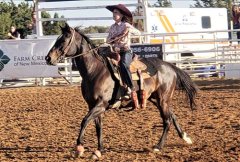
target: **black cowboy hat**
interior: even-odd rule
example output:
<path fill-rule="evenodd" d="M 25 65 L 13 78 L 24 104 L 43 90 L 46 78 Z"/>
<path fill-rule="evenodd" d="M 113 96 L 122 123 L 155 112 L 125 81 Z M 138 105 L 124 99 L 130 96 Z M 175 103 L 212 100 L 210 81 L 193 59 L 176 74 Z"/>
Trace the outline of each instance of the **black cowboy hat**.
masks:
<path fill-rule="evenodd" d="M 112 12 L 113 12 L 114 9 L 116 9 L 120 11 L 128 20 L 131 25 L 132 23 L 133 17 L 131 11 L 128 10 L 130 9 L 127 9 L 125 5 L 121 4 L 117 4 L 119 5 L 114 5 L 106 6 L 106 8 Z"/>

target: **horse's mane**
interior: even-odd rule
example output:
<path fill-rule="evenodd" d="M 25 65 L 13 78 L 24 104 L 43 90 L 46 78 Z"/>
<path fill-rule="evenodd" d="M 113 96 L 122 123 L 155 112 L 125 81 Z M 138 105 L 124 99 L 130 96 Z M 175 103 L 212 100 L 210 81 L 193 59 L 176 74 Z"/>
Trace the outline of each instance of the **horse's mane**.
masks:
<path fill-rule="evenodd" d="M 77 32 L 86 40 L 88 44 L 90 44 L 92 48 L 96 48 L 96 46 L 89 37 L 86 36 L 83 32 L 84 31 L 81 31 L 80 27 L 76 27 L 74 28 L 76 32 Z"/>
<path fill-rule="evenodd" d="M 83 31 L 81 31 L 80 27 L 75 27 L 74 30 L 80 34 L 86 41 L 91 47 L 92 49 L 96 49 L 97 50 L 93 50 L 93 55 L 99 60 L 105 64 L 105 60 L 104 60 L 103 56 L 98 54 L 99 51 L 95 44 L 93 43 L 91 39 L 84 34 Z"/>

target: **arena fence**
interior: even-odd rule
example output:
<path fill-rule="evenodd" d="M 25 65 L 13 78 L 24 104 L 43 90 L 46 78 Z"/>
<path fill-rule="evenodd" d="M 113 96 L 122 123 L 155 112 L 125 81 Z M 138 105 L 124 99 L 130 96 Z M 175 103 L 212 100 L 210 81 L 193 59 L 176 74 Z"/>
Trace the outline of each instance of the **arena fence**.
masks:
<path fill-rule="evenodd" d="M 171 62 L 175 64 L 179 67 L 189 72 L 192 77 L 207 76 L 217 75 L 220 76 L 224 74 L 226 70 L 229 72 L 225 67 L 226 62 L 229 65 L 234 63 L 238 63 L 238 56 L 236 56 L 238 51 L 238 46 L 232 42 L 237 42 L 235 34 L 237 30 L 224 30 L 220 31 L 213 31 L 195 32 L 169 33 L 165 34 L 161 33 L 149 34 L 147 33 L 140 37 L 140 43 L 149 43 L 151 38 L 159 38 L 160 42 L 162 45 L 162 59 Z M 101 6 L 80 6 L 68 7 L 68 6 L 57 8 L 41 8 L 40 5 L 37 5 L 37 9 L 38 15 L 37 19 L 39 30 L 40 31 L 41 27 L 41 23 L 45 21 L 61 21 L 86 20 L 90 21 L 107 20 L 111 20 L 113 17 L 104 17 L 100 15 L 97 17 L 89 17 L 53 18 L 47 19 L 41 18 L 41 11 L 50 11 L 73 10 L 82 10 L 101 9 L 107 7 L 103 5 Z M 146 8 L 148 8 L 148 0 L 138 0 L 138 3 L 126 4 L 127 7 L 135 7 L 134 20 L 139 20 L 137 19 L 143 20 L 143 26 L 145 30 L 147 28 L 146 19 Z M 93 34 L 89 36 L 93 39 L 104 39 L 105 42 L 106 35 L 102 34 Z M 195 38 L 188 41 L 184 38 L 191 38 Z M 171 36 L 175 41 L 169 41 Z M 202 38 L 197 38 L 198 36 L 202 36 Z M 229 36 L 232 37 L 230 41 Z M 37 34 L 40 36 L 42 33 Z"/>
<path fill-rule="evenodd" d="M 147 34 L 141 35 L 143 42 L 146 37 L 157 37 L 162 38 L 161 47 L 161 51 L 151 50 L 146 50 L 143 57 L 157 57 L 161 56 L 164 60 L 172 63 L 185 70 L 193 77 L 209 77 L 214 76 L 232 78 L 239 78 L 240 64 L 239 45 L 236 43 L 237 39 L 218 39 L 213 37 L 213 39 L 188 41 L 179 39 L 177 42 L 171 42 L 167 41 L 167 38 L 172 35 L 181 38 L 181 35 L 194 34 L 192 33 L 173 33 L 165 34 L 160 33 L 156 34 Z M 21 81 L 26 84 L 28 83 L 44 85 L 57 78 L 61 78 L 67 84 L 79 83 L 81 80 L 77 71 L 72 70 L 72 59 L 67 59 L 63 62 L 58 64 L 57 68 L 45 66 L 46 70 L 43 70 L 43 65 L 38 65 L 46 63 L 45 62 L 44 58 L 57 37 L 45 39 L 36 39 L 8 41 L 1 41 L 0 48 L 4 52 L 2 54 L 10 57 L 10 53 L 13 55 L 11 59 L 13 64 L 10 64 L 11 60 L 0 73 L 1 83 L 2 86 L 11 86 Z M 143 44 L 140 42 L 134 44 L 136 49 L 132 50 L 137 52 L 138 48 L 144 49 L 152 49 L 147 47 L 151 44 Z M 32 67 L 27 67 L 27 62 L 32 60 L 28 60 L 27 54 L 34 58 L 32 59 L 39 58 L 39 63 L 33 63 Z M 92 39 L 103 39 L 104 42 L 107 35 L 102 33 L 100 37 L 98 34 L 87 35 Z M 206 32 L 216 36 L 218 32 L 237 32 L 235 31 L 228 30 L 226 31 L 208 31 Z M 184 50 L 185 45 L 192 46 L 188 50 Z M 43 72 L 43 71 L 48 73 L 42 74 L 38 73 L 38 71 Z M 19 65 L 22 61 L 22 65 L 17 66 L 17 61 Z M 5 68 L 9 67 L 9 72 Z M 18 49 L 24 49 L 22 52 Z M 22 71 L 17 71 L 22 69 Z"/>
<path fill-rule="evenodd" d="M 133 44 L 139 47 L 134 49 L 148 49 L 150 43 L 152 38 L 155 38 L 161 46 L 161 50 L 157 55 L 151 51 L 145 51 L 144 57 L 157 57 L 160 55 L 163 60 L 170 62 L 185 70 L 193 77 L 208 77 L 215 76 L 219 77 L 236 78 L 240 77 L 239 70 L 240 72 L 239 58 L 240 60 L 238 40 L 235 33 L 239 30 L 224 30 L 220 31 L 189 32 L 173 33 L 156 33 L 154 34 L 144 33 L 140 36 L 136 36 L 140 42 Z M 51 8 L 40 8 L 40 4 L 36 6 L 37 14 L 37 39 L 22 40 L 16 41 L 9 41 L 6 46 L 6 41 L 0 41 L 0 49 L 5 53 L 2 53 L 1 57 L 11 53 L 13 56 L 12 61 L 21 54 L 22 54 L 24 58 L 27 53 L 31 56 L 36 56 L 38 53 L 40 60 L 37 61 L 43 62 L 45 60 L 41 60 L 47 52 L 52 44 L 55 40 L 56 36 L 47 37 L 42 35 L 42 27 L 41 23 L 44 21 L 57 21 L 88 20 L 90 21 L 95 20 L 109 20 L 113 18 L 109 17 L 102 17 L 68 18 L 47 19 L 41 18 L 41 11 L 79 10 L 95 9 L 100 8 L 105 8 L 105 6 L 91 6 L 77 7 Z M 14 68 L 10 67 L 10 71 L 6 72 L 6 68 L 0 72 L 0 86 L 5 87 L 19 85 L 27 85 L 28 82 L 31 85 L 44 85 L 48 83 L 55 82 L 56 78 L 61 78 L 67 84 L 79 83 L 82 80 L 77 71 L 72 70 L 72 59 L 68 59 L 58 65 L 56 69 L 52 69 L 54 74 L 41 74 L 29 72 L 23 72 L 27 69 L 28 71 L 35 69 L 34 72 L 41 71 L 42 66 L 33 65 L 35 68 L 23 66 L 19 67 L 12 65 Z M 87 35 L 94 40 L 101 39 L 104 43 L 106 40 L 106 33 L 101 33 Z M 46 47 L 36 53 L 36 48 L 46 41 L 50 41 Z M 13 50 L 14 48 L 7 50 L 7 47 L 19 47 L 19 44 L 23 49 L 28 48 L 30 49 L 25 52 L 19 52 L 18 49 Z M 142 3 L 134 4 L 128 4 L 127 7 L 138 6 L 143 8 L 147 1 L 143 1 Z M 6 67 L 10 65 L 11 60 L 6 66 L 2 61 L 0 67 Z M 134 16 L 134 19 L 144 19 L 144 16 Z M 197 39 L 195 35 L 202 35 L 202 37 Z M 176 41 L 170 41 L 172 37 Z M 21 74 L 17 71 L 22 69 Z M 51 70 L 44 70 L 47 72 L 51 72 Z M 231 38 L 229 40 L 229 34 Z M 49 67 L 43 67 L 47 69 Z"/>

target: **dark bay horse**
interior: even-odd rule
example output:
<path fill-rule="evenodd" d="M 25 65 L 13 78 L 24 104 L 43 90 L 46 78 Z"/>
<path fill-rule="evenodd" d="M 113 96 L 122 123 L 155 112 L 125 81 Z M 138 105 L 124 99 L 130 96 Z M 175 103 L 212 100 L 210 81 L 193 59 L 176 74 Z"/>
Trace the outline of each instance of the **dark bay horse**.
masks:
<path fill-rule="evenodd" d="M 78 28 L 72 29 L 67 23 L 62 29 L 62 33 L 58 38 L 46 57 L 46 62 L 50 65 L 54 65 L 60 61 L 63 57 L 70 57 L 74 58 L 82 79 L 81 87 L 83 96 L 89 107 L 89 111 L 82 121 L 79 135 L 77 139 L 77 150 L 76 152 L 78 156 L 82 156 L 84 151 L 83 140 L 85 129 L 91 120 L 94 120 L 96 128 L 98 143 L 98 148 L 94 153 L 94 158 L 99 158 L 103 150 L 102 133 L 102 114 L 109 109 L 110 104 L 109 103 L 112 98 L 114 89 L 116 83 L 112 77 L 110 71 L 106 65 L 106 62 L 95 47 L 88 37 L 81 32 Z M 157 69 L 157 73 L 149 79 L 144 79 L 144 90 L 145 88 L 149 100 L 153 98 L 157 101 L 155 103 L 160 112 L 160 115 L 163 121 L 163 132 L 158 142 L 154 147 L 154 151 L 159 151 L 163 146 L 169 130 L 171 123 L 173 123 L 178 133 L 179 137 L 186 141 L 187 143 L 191 144 L 192 142 L 185 132 L 183 132 L 176 120 L 176 117 L 169 106 L 175 90 L 176 88 L 185 91 L 192 110 L 195 105 L 195 97 L 197 93 L 197 88 L 187 73 L 173 65 L 156 58 L 149 58 L 144 61 L 149 61 Z"/>

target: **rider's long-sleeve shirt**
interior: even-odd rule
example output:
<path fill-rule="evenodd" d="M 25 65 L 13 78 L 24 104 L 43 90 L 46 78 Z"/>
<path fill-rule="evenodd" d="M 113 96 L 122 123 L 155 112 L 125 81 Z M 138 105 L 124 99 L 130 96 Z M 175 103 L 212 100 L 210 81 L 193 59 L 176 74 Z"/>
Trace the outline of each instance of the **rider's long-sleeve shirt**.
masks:
<path fill-rule="evenodd" d="M 114 47 L 122 48 L 122 47 L 130 49 L 130 35 L 139 35 L 141 34 L 140 31 L 135 28 L 130 24 L 127 22 L 118 22 L 120 23 L 115 23 L 110 27 L 109 32 L 107 39 L 107 42 L 111 42 L 110 41 L 120 37 L 120 39 L 115 41 L 111 43 Z"/>

